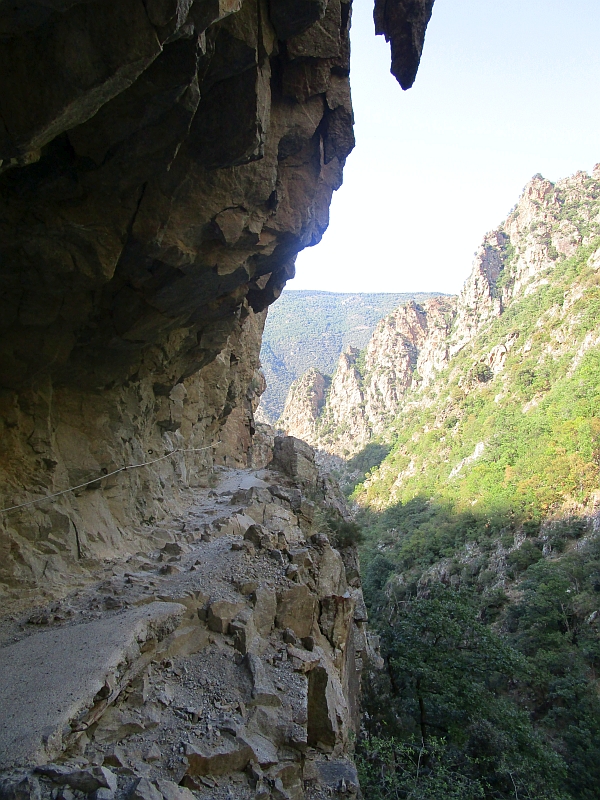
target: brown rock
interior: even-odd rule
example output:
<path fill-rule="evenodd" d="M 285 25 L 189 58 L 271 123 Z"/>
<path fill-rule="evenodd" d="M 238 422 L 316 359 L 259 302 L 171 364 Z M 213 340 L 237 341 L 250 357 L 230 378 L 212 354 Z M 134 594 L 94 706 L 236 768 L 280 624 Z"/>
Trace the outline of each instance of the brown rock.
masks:
<path fill-rule="evenodd" d="M 192 776 L 217 776 L 243 770 L 254 756 L 252 748 L 245 742 L 226 734 L 221 736 L 218 744 L 199 748 L 188 747 L 187 756 L 189 764 L 187 773 Z"/>
<path fill-rule="evenodd" d="M 385 35 L 386 41 L 391 41 L 392 61 L 391 71 L 405 90 L 411 88 L 415 80 L 422 53 L 426 29 L 429 22 L 435 0 L 392 0 L 375 0 L 375 10 L 374 14 L 376 33 Z"/>
<path fill-rule="evenodd" d="M 258 632 L 261 636 L 268 636 L 274 626 L 277 609 L 277 598 L 274 589 L 266 585 L 260 585 L 252 594 L 252 601 L 254 608 L 253 620 Z"/>
<path fill-rule="evenodd" d="M 278 37 L 283 40 L 299 35 L 324 16 L 327 6 L 327 0 L 271 0 L 270 9 L 270 17 Z"/>
<path fill-rule="evenodd" d="M 207 623 L 210 630 L 220 633 L 228 633 L 230 624 L 232 620 L 244 607 L 244 603 L 236 603 L 222 600 L 211 603 L 208 609 L 207 619 Z"/>
<path fill-rule="evenodd" d="M 299 639 L 311 634 L 315 618 L 317 607 L 317 597 L 308 588 L 305 584 L 300 584 L 284 591 L 278 595 L 276 623 L 279 628 L 290 628 Z"/>

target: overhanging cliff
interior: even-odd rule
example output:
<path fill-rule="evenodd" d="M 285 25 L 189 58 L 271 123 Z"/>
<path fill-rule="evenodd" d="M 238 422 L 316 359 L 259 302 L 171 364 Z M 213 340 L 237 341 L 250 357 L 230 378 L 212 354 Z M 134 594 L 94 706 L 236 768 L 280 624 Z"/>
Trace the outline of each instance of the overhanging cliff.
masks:
<path fill-rule="evenodd" d="M 245 464 L 253 431 L 252 415 L 261 387 L 257 369 L 264 312 L 293 273 L 296 252 L 318 242 L 327 226 L 331 193 L 341 185 L 343 164 L 354 143 L 349 83 L 350 3 L 339 0 L 110 0 L 106 2 L 21 0 L 0 5 L 0 507 L 24 506 L 0 515 L 0 583 L 22 598 L 26 586 L 59 586 L 88 559 L 104 558 L 136 547 L 142 523 L 177 509 L 179 490 L 204 482 L 214 461 Z M 385 13 L 404 14 L 413 38 L 425 35 L 414 27 L 414 11 L 388 1 Z M 35 505 L 24 505 L 97 478 L 90 486 Z M 109 476 L 117 469 L 159 459 L 154 465 Z"/>

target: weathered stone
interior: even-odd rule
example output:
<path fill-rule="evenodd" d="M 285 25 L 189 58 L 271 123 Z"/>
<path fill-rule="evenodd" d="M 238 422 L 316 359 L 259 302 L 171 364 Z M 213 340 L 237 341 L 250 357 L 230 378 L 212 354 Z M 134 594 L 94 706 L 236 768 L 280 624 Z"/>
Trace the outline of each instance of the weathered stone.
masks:
<path fill-rule="evenodd" d="M 1 670 L 4 677 L 0 693 L 0 767 L 5 768 L 15 765 L 47 760 L 61 752 L 63 730 L 72 723 L 77 724 L 94 705 L 96 696 L 119 672 L 120 666 L 140 655 L 140 644 L 150 639 L 167 635 L 185 612 L 185 607 L 176 604 L 152 603 L 120 616 L 35 634 L 17 643 L 0 649 Z M 62 653 L 59 662 L 54 657 L 57 652 Z"/>
<path fill-rule="evenodd" d="M 289 645 L 287 649 L 288 657 L 292 664 L 293 669 L 304 674 L 310 671 L 320 663 L 322 654 L 318 652 L 315 653 Z"/>
<path fill-rule="evenodd" d="M 261 660 L 256 654 L 249 652 L 246 656 L 246 663 L 251 674 L 252 678 L 252 696 L 253 702 L 257 705 L 272 706 L 281 706 L 281 700 L 267 674 L 264 666 Z"/>
<path fill-rule="evenodd" d="M 195 797 L 189 789 L 179 785 L 172 781 L 159 778 L 156 783 L 159 790 L 165 800 L 195 800 Z"/>
<path fill-rule="evenodd" d="M 208 609 L 207 620 L 208 627 L 212 630 L 219 633 L 228 633 L 230 624 L 233 619 L 244 607 L 244 603 L 236 603 L 222 600 L 211 603 Z"/>
<path fill-rule="evenodd" d="M 327 0 L 270 0 L 270 17 L 279 39 L 285 40 L 301 34 L 324 16 L 327 6 Z"/>
<path fill-rule="evenodd" d="M 220 738 L 219 743 L 213 746 L 200 748 L 188 748 L 187 757 L 189 764 L 187 771 L 189 775 L 205 776 L 209 775 L 216 776 L 222 775 L 237 771 L 243 770 L 254 756 L 253 750 L 247 743 L 240 739 L 225 735 Z"/>
<path fill-rule="evenodd" d="M 277 547 L 278 543 L 278 538 L 276 532 L 271 531 L 262 525 L 257 524 L 253 524 L 249 526 L 244 534 L 244 538 L 250 542 L 259 549 L 265 549 L 270 550 Z"/>
<path fill-rule="evenodd" d="M 316 768 L 320 784 L 334 792 L 338 790 L 343 783 L 345 787 L 345 793 L 352 794 L 357 794 L 359 789 L 359 781 L 356 767 L 349 759 L 332 759 L 332 760 L 316 762 Z"/>
<path fill-rule="evenodd" d="M 74 770 L 54 764 L 38 766 L 35 771 L 49 778 L 56 784 L 69 786 L 73 789 L 89 794 L 101 788 L 105 788 L 114 793 L 117 788 L 117 776 L 104 766 L 98 766 L 87 769 Z"/>
<path fill-rule="evenodd" d="M 111 789 L 105 788 L 100 788 L 92 793 L 92 800 L 114 800 L 115 795 L 115 791 Z"/>
<path fill-rule="evenodd" d="M 323 633 L 335 648 L 345 649 L 349 634 L 352 622 L 354 609 L 354 601 L 348 592 L 345 596 L 334 595 L 327 597 L 321 599 L 321 611 L 319 619 L 319 625 Z"/>
<path fill-rule="evenodd" d="M 191 128 L 189 140 L 199 162 L 210 168 L 241 165 L 263 157 L 270 112 L 270 70 L 268 64 L 261 68 L 257 66 L 214 84 L 202 98 Z"/>
<path fill-rule="evenodd" d="M 41 789 L 39 781 L 35 776 L 28 774 L 24 775 L 22 774 L 0 776 L 0 796 L 1 800 L 41 800 Z"/>
<path fill-rule="evenodd" d="M 314 452 L 310 446 L 295 437 L 276 436 L 274 446 L 273 465 L 292 477 L 309 487 L 314 487 L 317 481 L 318 471 L 314 463 Z"/>
<path fill-rule="evenodd" d="M 145 777 L 141 777 L 135 786 L 129 796 L 129 800 L 163 800 L 161 792 L 156 787 L 156 786 Z"/>
<path fill-rule="evenodd" d="M 368 622 L 368 614 L 365 603 L 363 593 L 361 589 L 356 589 L 351 591 L 351 594 L 354 600 L 354 613 L 353 617 L 356 622 Z"/>
<path fill-rule="evenodd" d="M 254 623 L 254 615 L 250 609 L 243 609 L 232 621 L 229 626 L 230 632 L 234 638 L 234 645 L 238 651 L 244 655 L 258 646 L 258 641 L 259 636 Z"/>
<path fill-rule="evenodd" d="M 304 583 L 283 591 L 278 595 L 276 623 L 279 628 L 290 628 L 298 638 L 310 635 L 314 624 L 318 601 L 316 596 L 308 588 Z"/>
<path fill-rule="evenodd" d="M 40 148 L 64 130 L 87 120 L 106 102 L 129 86 L 160 53 L 161 45 L 141 3 L 136 0 L 120 0 L 101 4 L 78 5 L 54 19 L 52 24 L 27 36 L 8 39 L 3 46 L 0 58 L 0 97 L 0 112 L 7 125 L 6 138 L 0 144 L 0 159 L 13 158 L 16 154 Z M 86 53 L 86 59 L 80 59 L 82 51 Z"/>
<path fill-rule="evenodd" d="M 375 0 L 375 10 L 374 14 L 376 33 L 385 35 L 386 41 L 391 41 L 392 61 L 391 72 L 396 77 L 403 89 L 408 89 L 413 85 L 421 58 L 427 25 L 428 25 L 435 0 L 395 0 L 391 2 L 387 0 Z"/>
<path fill-rule="evenodd" d="M 322 547 L 318 562 L 318 579 L 317 584 L 319 596 L 324 597 L 332 595 L 343 595 L 347 589 L 344 565 L 340 553 L 327 543 Z"/>
<path fill-rule="evenodd" d="M 275 618 L 277 611 L 277 598 L 274 589 L 265 585 L 261 585 L 254 590 L 251 598 L 254 608 L 253 619 L 258 633 L 262 636 L 268 636 L 272 629 L 275 622 Z"/>
<path fill-rule="evenodd" d="M 288 56 L 292 59 L 306 57 L 325 59 L 338 57 L 340 53 L 341 15 L 341 0 L 328 0 L 325 13 L 321 19 L 313 24 L 306 32 L 290 39 L 287 43 Z"/>
<path fill-rule="evenodd" d="M 153 762 L 160 761 L 162 757 L 161 751 L 155 741 L 147 750 L 144 755 L 144 760 L 149 762 Z"/>
<path fill-rule="evenodd" d="M 104 713 L 94 733 L 94 737 L 97 741 L 105 744 L 116 743 L 121 741 L 132 735 L 141 733 L 146 729 L 139 715 L 127 709 L 123 710 L 113 706 Z"/>

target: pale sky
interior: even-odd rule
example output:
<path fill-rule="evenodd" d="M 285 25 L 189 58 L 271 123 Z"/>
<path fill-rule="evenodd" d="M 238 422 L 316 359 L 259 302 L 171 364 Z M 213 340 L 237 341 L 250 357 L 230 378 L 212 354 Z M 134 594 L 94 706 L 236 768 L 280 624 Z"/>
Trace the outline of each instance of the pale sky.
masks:
<path fill-rule="evenodd" d="M 506 217 L 527 181 L 538 172 L 553 181 L 582 169 L 590 171 L 600 159 L 600 3 L 596 0 L 436 0 L 416 84 L 404 93 L 389 72 L 389 48 L 382 37 L 374 37 L 371 0 L 354 0 L 352 39 L 352 85 L 357 146 L 346 163 L 343 186 L 333 197 L 330 225 L 320 244 L 298 255 L 297 276 L 286 288 L 353 292 L 458 291 L 470 271 L 473 254 L 486 231 L 493 229 Z"/>

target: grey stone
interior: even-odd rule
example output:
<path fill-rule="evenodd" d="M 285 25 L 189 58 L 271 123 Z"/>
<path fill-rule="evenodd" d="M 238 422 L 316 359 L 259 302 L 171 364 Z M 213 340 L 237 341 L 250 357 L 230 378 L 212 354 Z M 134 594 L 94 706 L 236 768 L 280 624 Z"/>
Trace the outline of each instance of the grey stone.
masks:
<path fill-rule="evenodd" d="M 156 783 L 160 792 L 164 798 L 164 800 L 195 800 L 195 797 L 189 789 L 179 785 L 172 781 L 159 778 Z"/>
<path fill-rule="evenodd" d="M 281 705 L 281 700 L 267 674 L 264 666 L 261 660 L 256 654 L 249 652 L 246 656 L 246 662 L 252 677 L 252 695 L 253 703 L 257 705 L 272 706 L 277 707 Z"/>
<path fill-rule="evenodd" d="M 290 628 L 297 637 L 301 639 L 311 634 L 317 609 L 317 597 L 308 588 L 305 584 L 299 584 L 281 592 L 278 597 L 276 623 L 279 628 Z"/>
<path fill-rule="evenodd" d="M 40 800 L 41 796 L 41 788 L 38 780 L 34 775 L 20 773 L 16 775 L 0 776 L 0 800 Z"/>
<path fill-rule="evenodd" d="M 59 785 L 69 785 L 72 789 L 81 791 L 87 794 L 94 792 L 102 788 L 108 790 L 114 794 L 117 788 L 117 780 L 116 775 L 104 766 L 98 766 L 87 769 L 73 770 L 60 765 L 50 764 L 36 767 L 36 772 L 43 775 Z"/>
<path fill-rule="evenodd" d="M 15 765 L 46 761 L 59 754 L 63 744 L 63 730 L 81 718 L 93 706 L 96 696 L 113 676 L 117 675 L 120 666 L 140 656 L 140 644 L 150 639 L 163 636 L 173 629 L 185 611 L 185 606 L 155 602 L 121 615 L 84 624 L 41 632 L 0 650 L 0 671 L 4 678 L 0 690 L 0 767 L 5 769 Z"/>
<path fill-rule="evenodd" d="M 230 624 L 233 619 L 244 607 L 244 603 L 236 603 L 223 600 L 211 603 L 208 609 L 207 620 L 208 627 L 213 631 L 221 633 L 228 633 Z"/>
<path fill-rule="evenodd" d="M 327 0 L 271 0 L 270 7 L 270 16 L 278 38 L 285 40 L 301 34 L 324 16 L 327 5 Z"/>
<path fill-rule="evenodd" d="M 262 584 L 253 591 L 251 598 L 254 608 L 253 618 L 256 629 L 261 636 L 268 636 L 274 625 L 277 608 L 277 599 L 276 594 L 273 588 Z"/>
<path fill-rule="evenodd" d="M 163 796 L 153 783 L 150 782 L 146 777 L 142 777 L 135 785 L 129 796 L 129 800 L 163 800 Z"/>

